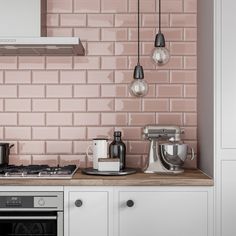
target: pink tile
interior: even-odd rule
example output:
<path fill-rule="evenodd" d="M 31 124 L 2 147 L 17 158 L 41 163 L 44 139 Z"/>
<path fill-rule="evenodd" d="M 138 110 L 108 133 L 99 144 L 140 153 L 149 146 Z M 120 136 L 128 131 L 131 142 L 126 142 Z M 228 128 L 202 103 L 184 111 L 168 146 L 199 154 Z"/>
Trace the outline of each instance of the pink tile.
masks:
<path fill-rule="evenodd" d="M 156 96 L 156 86 L 153 84 L 148 84 L 148 92 L 146 96 L 144 97 L 151 98 L 155 98 Z"/>
<path fill-rule="evenodd" d="M 196 13 L 197 11 L 197 0 L 184 0 L 184 12 L 192 12 Z"/>
<path fill-rule="evenodd" d="M 100 0 L 74 0 L 74 11 L 76 12 L 87 13 L 100 12 Z"/>
<path fill-rule="evenodd" d="M 183 86 L 181 85 L 157 85 L 157 97 L 182 97 L 183 95 Z"/>
<path fill-rule="evenodd" d="M 27 140 L 31 138 L 31 128 L 29 127 L 5 127 L 5 139 L 8 140 Z"/>
<path fill-rule="evenodd" d="M 122 139 L 125 140 L 129 141 L 134 140 L 140 140 L 142 135 L 141 127 L 125 127 L 121 128 L 116 128 L 117 131 L 121 131 L 122 133 Z"/>
<path fill-rule="evenodd" d="M 13 98 L 17 97 L 17 86 L 15 85 L 0 85 L 0 97 L 5 98 Z"/>
<path fill-rule="evenodd" d="M 72 97 L 72 86 L 70 85 L 50 85 L 46 86 L 46 96 L 50 98 L 61 98 Z"/>
<path fill-rule="evenodd" d="M 113 136 L 114 131 L 113 127 L 88 127 L 88 131 L 87 129 L 88 134 L 86 135 L 88 135 L 88 139 L 99 138 L 107 138 L 111 139 Z"/>
<path fill-rule="evenodd" d="M 0 69 L 16 69 L 17 67 L 17 57 L 15 56 L 0 56 Z"/>
<path fill-rule="evenodd" d="M 172 70 L 177 69 L 183 69 L 183 60 L 182 56 L 171 56 L 171 57 L 168 63 L 162 66 L 158 66 L 158 68 L 164 69 L 168 69 Z"/>
<path fill-rule="evenodd" d="M 157 14 L 143 14 L 142 19 L 142 27 L 156 27 L 158 26 L 159 18 Z M 162 14 L 162 27 L 169 27 L 169 15 L 167 14 Z"/>
<path fill-rule="evenodd" d="M 58 128 L 56 127 L 35 127 L 34 126 L 32 135 L 34 140 L 51 140 L 58 139 L 59 135 Z"/>
<path fill-rule="evenodd" d="M 14 155 L 18 154 L 18 141 L 11 141 L 9 142 L 11 145 L 15 145 L 10 149 L 10 155 Z"/>
<path fill-rule="evenodd" d="M 88 146 L 92 144 L 91 140 L 87 141 L 75 141 L 73 142 L 74 146 L 73 144 L 74 148 L 73 153 L 76 154 L 80 153 L 81 154 L 85 154 L 87 151 Z"/>
<path fill-rule="evenodd" d="M 100 86 L 98 85 L 78 85 L 74 86 L 74 97 L 85 97 L 83 98 L 92 97 L 99 97 L 100 93 Z"/>
<path fill-rule="evenodd" d="M 68 153 L 68 154 L 72 153 L 72 142 L 70 141 L 47 141 L 46 144 L 46 152 L 49 154 L 64 154 Z"/>
<path fill-rule="evenodd" d="M 181 113 L 157 113 L 157 120 L 159 125 L 179 125 L 179 126 L 183 125 L 183 118 Z"/>
<path fill-rule="evenodd" d="M 132 141 L 128 142 L 128 153 L 132 154 L 136 154 L 141 155 L 139 154 L 144 154 L 148 153 L 149 147 L 149 143 L 145 141 Z"/>
<path fill-rule="evenodd" d="M 189 41 L 197 41 L 197 28 L 185 28 L 184 31 L 184 40 Z"/>
<path fill-rule="evenodd" d="M 133 71 L 129 70 L 116 70 L 115 73 L 115 83 L 128 83 L 128 84 L 132 81 L 133 77 Z"/>
<path fill-rule="evenodd" d="M 85 168 L 86 166 L 86 160 L 85 155 L 60 155 L 59 160 L 59 164 L 60 166 L 71 165 L 69 164 L 74 165 L 74 164 L 80 167 L 81 168 Z"/>
<path fill-rule="evenodd" d="M 87 28 L 81 27 L 83 28 L 75 28 L 74 31 L 74 36 L 76 37 L 80 37 L 81 41 L 96 41 L 96 42 L 100 40 L 100 29 L 98 28 Z"/>
<path fill-rule="evenodd" d="M 129 125 L 138 125 L 143 126 L 145 124 L 155 124 L 155 113 L 131 113 L 129 116 Z"/>
<path fill-rule="evenodd" d="M 106 13 L 122 13 L 127 12 L 127 10 L 128 0 L 111 1 L 109 0 L 101 0 L 101 12 Z"/>
<path fill-rule="evenodd" d="M 56 84 L 58 83 L 58 79 L 59 75 L 58 71 L 33 71 L 32 82 L 36 84 Z"/>
<path fill-rule="evenodd" d="M 12 165 L 19 165 L 17 166 L 24 165 L 28 165 L 32 164 L 31 161 L 31 155 L 10 155 L 9 160 L 9 164 Z"/>
<path fill-rule="evenodd" d="M 195 127 L 184 127 L 184 131 L 183 138 L 185 140 L 196 140 L 197 138 L 197 128 Z"/>
<path fill-rule="evenodd" d="M 142 159 L 141 155 L 127 155 L 126 158 L 126 167 L 132 168 L 136 168 L 140 169 L 142 165 Z"/>
<path fill-rule="evenodd" d="M 153 64 L 150 58 L 150 55 L 146 56 L 142 56 L 140 60 L 140 64 L 144 67 L 142 68 L 149 69 L 155 69 L 155 67 L 154 62 Z M 128 67 L 129 69 L 133 70 L 134 68 L 137 64 L 137 56 L 130 56 L 129 58 L 129 62 Z"/>
<path fill-rule="evenodd" d="M 3 126 L 13 125 L 17 125 L 17 114 L 15 113 L 0 113 L 0 125 Z"/>
<path fill-rule="evenodd" d="M 196 42 L 174 42 L 170 44 L 170 50 L 172 55 L 196 55 Z"/>
<path fill-rule="evenodd" d="M 88 83 L 94 83 L 98 84 L 103 83 L 101 84 L 113 83 L 114 79 L 114 75 L 112 70 L 95 71 L 93 70 L 94 71 L 90 70 L 92 71 L 88 71 L 87 80 Z"/>
<path fill-rule="evenodd" d="M 88 99 L 87 103 L 88 109 L 88 111 L 113 111 L 114 109 L 114 103 L 113 99 Z"/>
<path fill-rule="evenodd" d="M 192 126 L 197 126 L 197 113 L 184 113 L 184 125 L 189 126 L 194 125 Z"/>
<path fill-rule="evenodd" d="M 128 36 L 127 29 L 125 28 L 105 28 L 101 29 L 101 40 L 104 41 L 123 41 L 127 40 L 127 34 Z"/>
<path fill-rule="evenodd" d="M 47 57 L 46 60 L 47 63 L 46 64 L 47 69 L 72 69 L 72 57 L 62 56 L 64 57 L 49 56 L 51 57 Z"/>
<path fill-rule="evenodd" d="M 171 83 L 184 83 L 182 84 L 196 83 L 197 81 L 196 71 L 192 70 L 194 71 L 181 70 L 183 71 L 179 70 L 181 71 L 171 71 Z"/>
<path fill-rule="evenodd" d="M 0 139 L 3 140 L 4 140 L 4 136 L 3 138 L 4 134 L 3 136 L 4 130 L 3 132 L 3 127 L 0 127 Z"/>
<path fill-rule="evenodd" d="M 112 56 L 105 56 L 107 57 L 102 57 L 102 60 L 101 65 L 102 69 L 127 69 L 127 57 L 118 56 L 114 57 L 116 56 L 110 57 Z"/>
<path fill-rule="evenodd" d="M 47 31 L 47 36 L 50 37 L 72 37 L 73 35 L 73 29 L 71 28 L 48 28 Z"/>
<path fill-rule="evenodd" d="M 170 26 L 173 27 L 196 27 L 197 25 L 197 21 L 196 14 L 171 14 L 170 17 Z"/>
<path fill-rule="evenodd" d="M 101 97 L 126 97 L 127 95 L 127 86 L 125 85 L 102 85 L 101 88 Z"/>
<path fill-rule="evenodd" d="M 133 111 L 141 111 L 141 100 L 139 99 L 133 98 L 129 98 L 131 99 L 116 99 L 115 102 L 115 111 L 128 111 L 126 112 Z"/>
<path fill-rule="evenodd" d="M 22 71 L 19 70 L 15 71 L 6 71 L 5 74 L 5 83 L 8 84 L 24 84 L 31 83 L 31 75 L 30 71 Z"/>
<path fill-rule="evenodd" d="M 127 114 L 125 113 L 102 113 L 101 116 L 101 124 L 104 125 L 116 125 L 114 126 L 128 125 Z"/>
<path fill-rule="evenodd" d="M 136 27 L 137 25 L 137 14 L 132 14 L 128 13 L 130 14 L 116 14 L 115 17 L 115 27 Z"/>
<path fill-rule="evenodd" d="M 62 70 L 64 71 L 60 71 L 60 83 L 63 84 L 82 84 L 86 82 L 86 72 L 84 71 L 76 70 L 70 71 L 66 71 Z"/>
<path fill-rule="evenodd" d="M 106 55 L 113 55 L 114 50 L 113 45 L 113 43 L 109 42 L 88 42 L 87 56 L 88 55 L 97 55 L 101 56 Z"/>
<path fill-rule="evenodd" d="M 44 126 L 45 124 L 45 114 L 43 113 L 20 113 L 18 114 L 19 118 L 18 117 L 19 121 L 19 125 L 24 126 Z"/>
<path fill-rule="evenodd" d="M 115 55 L 136 55 L 137 53 L 137 43 L 133 42 L 116 42 L 115 45 Z"/>
<path fill-rule="evenodd" d="M 169 103 L 168 99 L 147 99 L 143 100 L 143 110 L 149 112 L 154 111 L 152 112 L 163 111 L 169 111 Z"/>
<path fill-rule="evenodd" d="M 78 99 L 72 98 L 74 99 L 61 99 L 60 102 L 60 111 L 68 112 L 85 111 L 86 111 L 86 100 L 84 99 Z"/>
<path fill-rule="evenodd" d="M 58 111 L 59 109 L 59 101 L 56 99 L 34 99 L 33 102 L 33 108 L 32 108 L 34 112 L 43 111 L 47 112 L 48 111 Z"/>
<path fill-rule="evenodd" d="M 155 12 L 155 0 L 141 0 L 140 3 L 140 8 L 143 14 L 144 13 L 150 13 Z M 129 12 L 137 12 L 137 1 L 135 0 L 129 0 Z"/>
<path fill-rule="evenodd" d="M 43 141 L 20 141 L 19 144 L 19 154 L 44 154 L 45 152 L 45 142 Z"/>
<path fill-rule="evenodd" d="M 19 69 L 44 69 L 45 67 L 45 57 L 43 56 L 19 56 L 18 62 L 19 60 L 19 66 L 18 64 Z"/>
<path fill-rule="evenodd" d="M 197 69 L 197 57 L 195 56 L 185 56 L 184 59 L 184 69 Z"/>
<path fill-rule="evenodd" d="M 162 8 L 162 12 L 170 13 L 181 12 L 183 11 L 183 1 L 181 0 L 165 0 L 164 2 L 163 0 Z M 155 11 L 159 11 L 159 6 L 157 1 L 156 7 L 157 5 L 157 10 Z"/>
<path fill-rule="evenodd" d="M 19 90 L 18 88 L 19 96 L 21 98 L 36 98 L 45 97 L 45 89 L 44 85 L 20 85 L 18 86 Z"/>
<path fill-rule="evenodd" d="M 99 125 L 100 123 L 100 114 L 98 113 L 91 113 L 85 112 L 87 113 L 75 113 L 74 116 L 74 125 L 78 126 L 82 126 Z"/>
<path fill-rule="evenodd" d="M 197 96 L 197 85 L 184 85 L 184 96 L 187 97 L 196 98 Z"/>
<path fill-rule="evenodd" d="M 88 57 L 87 56 L 85 57 L 75 57 L 74 60 L 74 69 L 83 69 L 87 70 L 94 69 L 100 69 L 100 57 L 96 56 L 92 56 Z"/>
<path fill-rule="evenodd" d="M 149 41 L 149 43 L 151 39 L 155 40 L 155 28 L 141 28 L 140 31 L 140 40 L 141 42 L 145 41 Z M 129 28 L 128 30 L 129 36 L 129 40 L 135 41 L 136 45 L 137 44 L 137 40 L 138 34 L 137 28 Z M 152 46 L 154 46 L 154 44 L 152 41 Z"/>
<path fill-rule="evenodd" d="M 85 27 L 86 25 L 86 14 L 61 14 L 60 17 L 60 25 L 63 27 Z"/>
<path fill-rule="evenodd" d="M 174 111 L 185 112 L 183 111 L 190 112 L 195 112 L 196 110 L 196 99 L 171 99 L 170 103 L 171 105 L 171 111 L 172 111 L 176 112 Z"/>
<path fill-rule="evenodd" d="M 19 111 L 17 112 L 24 111 L 31 111 L 31 100 L 29 99 L 5 99 L 5 111 Z"/>
<path fill-rule="evenodd" d="M 49 126 L 61 126 L 65 125 L 64 126 L 68 125 L 68 126 L 72 125 L 72 113 L 47 113 L 46 116 L 46 124 Z"/>
<path fill-rule="evenodd" d="M 0 99 L 0 111 L 3 111 L 3 99 Z M 7 111 L 6 107 L 5 110 L 6 111 Z M 5 99 L 5 101 L 6 101 L 6 100 Z"/>
<path fill-rule="evenodd" d="M 67 0 L 66 2 L 63 0 L 47 0 L 47 12 L 52 13 L 71 13 L 72 11 L 72 0 Z"/>
<path fill-rule="evenodd" d="M 87 15 L 88 19 L 88 27 L 113 27 L 114 22 L 113 19 L 113 15 L 111 14 L 89 14 Z"/>
<path fill-rule="evenodd" d="M 59 15 L 57 14 L 47 14 L 47 18 L 46 23 L 47 21 L 47 27 L 58 27 L 59 25 Z"/>
<path fill-rule="evenodd" d="M 0 71 L 0 82 L 2 85 L 3 81 L 3 71 Z"/>
<path fill-rule="evenodd" d="M 50 166 L 57 166 L 59 164 L 58 159 L 58 155 L 33 155 L 32 158 L 32 164 L 35 165 L 44 165 L 46 164 Z"/>
<path fill-rule="evenodd" d="M 60 127 L 60 139 L 69 140 L 73 140 L 86 139 L 86 128 L 84 127 Z"/>
<path fill-rule="evenodd" d="M 162 83 L 169 83 L 169 71 L 159 70 L 145 70 L 145 80 L 149 83 L 159 84 Z"/>

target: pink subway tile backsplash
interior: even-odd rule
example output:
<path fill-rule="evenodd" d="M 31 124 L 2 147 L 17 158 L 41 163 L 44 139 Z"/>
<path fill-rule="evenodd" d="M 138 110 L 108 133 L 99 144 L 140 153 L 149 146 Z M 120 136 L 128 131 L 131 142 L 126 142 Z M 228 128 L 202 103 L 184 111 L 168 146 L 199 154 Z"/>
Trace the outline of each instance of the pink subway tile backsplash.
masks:
<path fill-rule="evenodd" d="M 0 56 L 0 139 L 14 143 L 16 146 L 11 155 L 10 164 L 45 164 L 54 165 L 77 164 L 83 167 L 92 166 L 92 160 L 86 156 L 87 145 L 91 144 L 92 138 L 105 137 L 112 139 L 114 130 L 121 130 L 127 147 L 127 166 L 143 168 L 147 160 L 148 147 L 149 143 L 143 140 L 140 132 L 145 124 L 178 125 L 186 129 L 185 140 L 196 149 L 197 145 L 197 78 L 196 74 L 197 62 L 197 0 L 166 0 L 162 2 L 162 28 L 171 56 L 169 63 L 164 66 L 156 66 L 151 62 L 150 55 L 154 45 L 155 36 L 158 31 L 158 0 L 140 0 L 141 8 L 140 50 L 141 54 L 140 62 L 144 69 L 145 79 L 149 85 L 149 91 L 146 97 L 140 98 L 135 98 L 130 95 L 128 88 L 133 79 L 133 71 L 137 63 L 137 0 L 47 0 L 47 30 L 48 36 L 74 36 L 80 38 L 85 48 L 85 56 L 17 56 Z M 190 167 L 197 167 L 195 162 L 185 164 Z"/>

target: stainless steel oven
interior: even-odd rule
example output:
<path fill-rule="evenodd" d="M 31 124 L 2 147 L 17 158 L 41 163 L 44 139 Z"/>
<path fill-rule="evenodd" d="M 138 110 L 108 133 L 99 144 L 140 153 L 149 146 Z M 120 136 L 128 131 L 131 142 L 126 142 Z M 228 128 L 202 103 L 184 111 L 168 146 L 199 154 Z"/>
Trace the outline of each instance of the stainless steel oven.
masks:
<path fill-rule="evenodd" d="M 63 192 L 0 192 L 0 236 L 63 236 Z"/>

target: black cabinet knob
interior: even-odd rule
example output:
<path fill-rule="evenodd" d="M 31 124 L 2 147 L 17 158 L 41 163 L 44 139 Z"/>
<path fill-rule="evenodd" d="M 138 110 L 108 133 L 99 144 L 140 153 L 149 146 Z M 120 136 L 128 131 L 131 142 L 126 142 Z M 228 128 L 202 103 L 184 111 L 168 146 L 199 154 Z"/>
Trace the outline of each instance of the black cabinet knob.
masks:
<path fill-rule="evenodd" d="M 83 204 L 82 200 L 79 199 L 75 201 L 75 206 L 77 207 L 81 207 Z"/>
<path fill-rule="evenodd" d="M 129 207 L 133 207 L 134 205 L 134 201 L 132 200 L 128 200 L 126 203 L 127 206 Z"/>

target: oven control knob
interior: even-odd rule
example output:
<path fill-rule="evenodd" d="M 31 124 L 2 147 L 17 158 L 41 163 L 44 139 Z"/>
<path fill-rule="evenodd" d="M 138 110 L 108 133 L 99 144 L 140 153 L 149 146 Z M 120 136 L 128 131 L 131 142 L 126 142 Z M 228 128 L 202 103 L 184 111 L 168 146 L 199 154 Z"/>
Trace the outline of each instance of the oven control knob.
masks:
<path fill-rule="evenodd" d="M 75 201 L 75 206 L 77 207 L 81 207 L 83 204 L 82 200 L 79 199 Z"/>
<path fill-rule="evenodd" d="M 42 198 L 41 197 L 38 201 L 38 205 L 42 207 L 43 206 L 45 205 L 45 200 Z"/>

